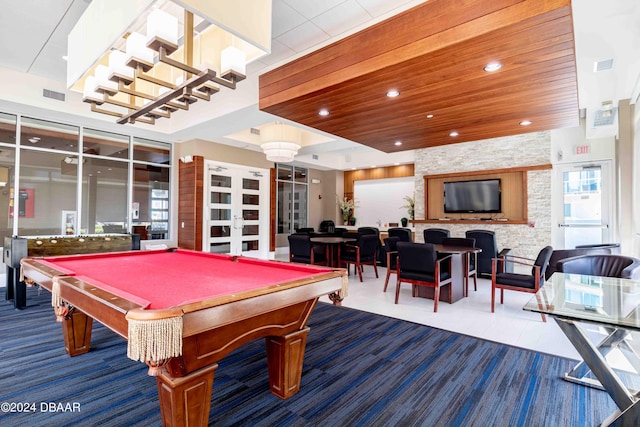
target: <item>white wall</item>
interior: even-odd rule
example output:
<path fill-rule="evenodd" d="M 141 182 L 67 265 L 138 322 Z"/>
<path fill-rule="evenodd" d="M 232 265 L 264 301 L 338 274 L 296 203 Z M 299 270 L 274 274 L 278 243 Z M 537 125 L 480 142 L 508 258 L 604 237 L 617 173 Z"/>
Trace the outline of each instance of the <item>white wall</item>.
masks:
<path fill-rule="evenodd" d="M 354 181 L 354 195 L 357 205 L 354 211 L 354 215 L 357 220 L 356 226 L 371 226 L 384 225 L 390 222 L 399 223 L 402 216 L 410 219 L 407 210 L 401 206 L 408 204 L 403 198 L 407 196 L 414 197 L 414 193 L 415 177 L 403 177 L 399 178 L 394 178 Z"/>

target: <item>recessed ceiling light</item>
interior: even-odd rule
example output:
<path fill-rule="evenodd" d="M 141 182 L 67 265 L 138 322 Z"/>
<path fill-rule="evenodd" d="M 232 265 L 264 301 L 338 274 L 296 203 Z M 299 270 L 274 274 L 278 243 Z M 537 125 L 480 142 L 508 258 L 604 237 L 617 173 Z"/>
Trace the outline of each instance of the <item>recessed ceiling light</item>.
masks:
<path fill-rule="evenodd" d="M 425 117 L 429 119 L 434 117 L 434 115 L 433 114 L 429 114 Z"/>
<path fill-rule="evenodd" d="M 324 109 L 319 110 L 318 114 L 321 116 L 328 116 L 330 114 L 328 110 L 323 108 Z"/>
<path fill-rule="evenodd" d="M 68 60 L 68 56 L 67 55 L 63 55 L 62 58 L 63 60 L 67 61 Z"/>
<path fill-rule="evenodd" d="M 393 164 L 396 166 L 401 165 L 399 164 L 401 163 L 397 162 Z"/>
<path fill-rule="evenodd" d="M 372 165 L 369 167 L 374 168 L 376 167 L 376 165 Z"/>
<path fill-rule="evenodd" d="M 396 146 L 398 146 L 402 145 L 402 142 L 401 141 L 397 141 L 393 144 Z"/>
<path fill-rule="evenodd" d="M 32 137 L 27 140 L 32 143 L 36 143 L 40 141 L 40 137 Z"/>
<path fill-rule="evenodd" d="M 351 170 L 356 170 L 356 168 L 354 167 L 352 167 Z"/>
<path fill-rule="evenodd" d="M 532 124 L 533 123 L 529 120 L 524 120 L 519 123 L 522 126 L 527 126 Z"/>
<path fill-rule="evenodd" d="M 490 62 L 482 69 L 487 72 L 494 72 L 502 68 L 502 64 L 499 62 Z"/>
<path fill-rule="evenodd" d="M 390 89 L 386 94 L 386 96 L 391 98 L 399 96 L 400 92 L 399 91 L 395 89 Z"/>
<path fill-rule="evenodd" d="M 453 132 L 450 132 L 449 136 L 454 137 L 456 137 L 460 134 L 456 131 L 451 131 Z"/>

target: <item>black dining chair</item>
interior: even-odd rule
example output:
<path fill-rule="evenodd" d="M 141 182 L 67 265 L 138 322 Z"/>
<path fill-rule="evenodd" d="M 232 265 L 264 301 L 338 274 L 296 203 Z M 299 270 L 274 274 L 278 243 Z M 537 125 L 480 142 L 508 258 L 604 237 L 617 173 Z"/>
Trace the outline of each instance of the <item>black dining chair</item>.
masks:
<path fill-rule="evenodd" d="M 392 273 L 397 275 L 397 243 L 401 241 L 398 237 L 388 237 L 384 239 L 384 243 L 386 252 L 386 264 L 387 272 L 384 285 L 383 292 L 386 292 L 390 276 Z"/>
<path fill-rule="evenodd" d="M 308 234 L 304 233 L 294 234 L 288 236 L 289 246 L 289 258 L 290 262 L 321 265 L 328 265 L 328 249 L 322 245 L 313 245 Z"/>
<path fill-rule="evenodd" d="M 465 296 L 468 296 L 469 286 L 469 278 L 473 276 L 474 286 L 474 291 L 477 291 L 477 275 L 478 255 L 477 251 L 472 253 L 467 253 L 463 256 L 463 260 L 467 262 L 465 267 L 466 273 L 464 280 L 465 280 Z M 475 248 L 475 239 L 469 238 L 450 237 L 448 238 L 444 238 L 442 244 L 445 246 L 457 246 Z"/>
<path fill-rule="evenodd" d="M 438 244 L 442 244 L 442 240 L 445 238 L 450 237 L 450 231 L 446 229 L 436 228 L 428 228 L 423 231 L 424 242 L 427 243 Z"/>
<path fill-rule="evenodd" d="M 499 251 L 495 232 L 489 230 L 468 230 L 465 234 L 465 238 L 472 238 L 476 241 L 475 246 L 482 250 L 478 255 L 478 263 L 476 267 L 477 273 L 479 277 L 487 278 L 491 278 L 492 272 L 492 260 L 510 254 L 511 249 L 505 248 Z M 499 265 L 498 271 L 513 272 L 514 265 L 509 263 L 503 267 Z"/>
<path fill-rule="evenodd" d="M 360 281 L 361 283 L 363 280 L 362 275 L 363 265 L 373 265 L 376 277 L 378 279 L 377 262 L 378 246 L 380 242 L 378 236 L 374 234 L 370 234 L 366 235 L 361 235 L 355 244 L 348 243 L 343 246 L 340 251 L 340 267 L 346 267 L 349 271 L 350 265 L 354 265 L 358 273 Z"/>
<path fill-rule="evenodd" d="M 451 286 L 452 278 L 450 273 L 451 269 L 451 254 L 439 259 L 434 245 L 429 243 L 424 244 L 420 243 L 398 242 L 396 246 L 398 254 L 397 263 L 397 279 L 395 304 L 397 304 L 399 299 L 400 289 L 402 283 L 408 283 L 412 284 L 412 296 L 416 296 L 416 286 L 425 286 L 434 288 L 434 312 L 437 312 L 437 310 L 441 287 L 447 286 Z"/>
<path fill-rule="evenodd" d="M 536 293 L 543 286 L 545 278 L 545 271 L 548 266 L 553 249 L 551 246 L 545 246 L 538 254 L 535 260 L 511 255 L 506 255 L 492 260 L 492 279 L 491 312 L 494 313 L 495 303 L 495 293 L 496 289 L 500 289 L 500 304 L 503 304 L 504 298 L 504 290 L 508 290 L 531 293 Z M 506 261 L 510 263 L 531 267 L 531 274 L 523 274 L 500 271 L 499 267 L 504 266 Z M 544 314 L 541 314 L 543 322 L 547 322 Z"/>
<path fill-rule="evenodd" d="M 412 234 L 413 234 L 411 229 L 409 228 L 398 227 L 388 228 L 388 236 L 391 237 L 398 237 L 400 241 L 411 242 L 413 241 Z"/>

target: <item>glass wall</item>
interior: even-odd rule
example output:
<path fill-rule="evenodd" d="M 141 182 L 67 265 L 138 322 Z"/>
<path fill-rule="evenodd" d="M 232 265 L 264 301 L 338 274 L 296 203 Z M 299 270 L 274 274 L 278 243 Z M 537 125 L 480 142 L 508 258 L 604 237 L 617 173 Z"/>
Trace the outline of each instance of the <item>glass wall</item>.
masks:
<path fill-rule="evenodd" d="M 0 113 L 0 246 L 4 241 L 4 237 L 10 237 L 13 233 L 13 218 L 10 214 L 10 211 L 13 207 L 12 189 L 14 185 L 15 159 L 16 152 L 15 148 L 16 138 L 16 123 L 17 119 L 15 115 Z"/>
<path fill-rule="evenodd" d="M 128 135 L 0 113 L 0 238 L 14 234 L 14 220 L 17 221 L 18 236 L 65 235 L 138 232 L 143 240 L 169 238 L 170 174 L 171 144 L 135 138 Z M 16 157 L 20 163 L 17 189 L 14 181 Z"/>
<path fill-rule="evenodd" d="M 277 164 L 277 176 L 276 180 L 277 190 L 277 234 L 290 234 L 299 229 L 307 226 L 308 186 L 308 171 L 307 169 L 285 164 Z"/>

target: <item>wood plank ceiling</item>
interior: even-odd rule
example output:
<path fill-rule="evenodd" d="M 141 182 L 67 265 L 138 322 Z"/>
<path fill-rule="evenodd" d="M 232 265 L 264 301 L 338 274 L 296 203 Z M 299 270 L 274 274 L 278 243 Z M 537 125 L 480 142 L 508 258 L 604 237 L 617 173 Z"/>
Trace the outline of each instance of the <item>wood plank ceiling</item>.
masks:
<path fill-rule="evenodd" d="M 547 130 L 579 125 L 579 118 L 573 29 L 570 0 L 431 0 L 260 76 L 260 110 L 387 152 L 391 152 Z M 494 60 L 503 64 L 501 69 L 490 74 L 482 68 Z M 391 89 L 399 90 L 400 96 L 389 98 L 385 93 Z M 330 114 L 322 118 L 317 112 L 325 107 Z M 533 122 L 528 126 L 519 125 L 524 119 Z M 460 133 L 456 138 L 449 135 L 454 131 Z"/>

